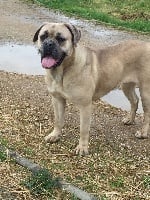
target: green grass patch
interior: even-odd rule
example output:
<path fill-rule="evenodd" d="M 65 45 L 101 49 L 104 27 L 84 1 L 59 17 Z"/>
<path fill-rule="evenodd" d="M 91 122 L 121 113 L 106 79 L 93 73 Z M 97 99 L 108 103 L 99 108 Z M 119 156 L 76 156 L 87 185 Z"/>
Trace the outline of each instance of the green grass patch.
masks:
<path fill-rule="evenodd" d="M 38 195 L 42 195 L 46 194 L 47 196 L 51 196 L 52 192 L 53 194 L 53 189 L 60 188 L 59 179 L 57 178 L 53 178 L 53 176 L 47 171 L 49 170 L 44 169 L 42 170 L 41 170 L 31 175 L 32 176 L 26 179 L 26 180 L 21 183 L 23 185 L 30 190 L 31 194 Z"/>
<path fill-rule="evenodd" d="M 5 152 L 0 151 L 0 162 L 2 162 L 6 160 L 7 158 L 7 156 Z"/>
<path fill-rule="evenodd" d="M 7 155 L 6 152 L 3 151 L 3 149 L 0 149 L 0 162 L 2 162 L 6 160 L 7 159 Z M 0 138 L 0 147 L 7 146 L 8 145 L 8 141 L 5 139 Z"/>
<path fill-rule="evenodd" d="M 103 195 L 103 197 L 102 195 L 100 200 L 107 200 L 109 199 L 105 196 L 107 195 Z"/>
<path fill-rule="evenodd" d="M 126 29 L 129 29 L 146 33 L 150 33 L 150 1 L 148 0 L 138 0 L 140 1 L 134 0 L 131 1 L 127 0 L 128 1 L 120 0 L 81 0 L 83 1 L 77 0 L 33 0 L 31 1 L 35 3 L 39 3 L 42 5 L 51 9 L 59 10 L 65 13 L 90 20 L 95 20 L 98 22 L 102 22 L 110 25 L 116 27 L 122 27 Z"/>
<path fill-rule="evenodd" d="M 115 179 L 111 181 L 110 185 L 114 188 L 123 188 L 124 186 L 124 181 L 123 177 L 119 177 L 115 178 Z"/>
<path fill-rule="evenodd" d="M 150 189 L 150 175 L 145 176 L 143 177 L 143 181 L 145 188 L 146 188 Z"/>
<path fill-rule="evenodd" d="M 0 145 L 5 146 L 7 147 L 8 145 L 8 141 L 6 139 L 0 138 Z"/>
<path fill-rule="evenodd" d="M 34 150 L 32 148 L 28 147 L 27 147 L 23 149 L 24 153 L 24 154 L 28 155 L 32 155 L 33 157 L 34 153 Z"/>

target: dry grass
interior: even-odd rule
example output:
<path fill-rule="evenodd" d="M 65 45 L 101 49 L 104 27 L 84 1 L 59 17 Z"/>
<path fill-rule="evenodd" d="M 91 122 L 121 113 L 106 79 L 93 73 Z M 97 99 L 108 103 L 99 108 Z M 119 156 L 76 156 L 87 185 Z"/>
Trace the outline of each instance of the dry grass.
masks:
<path fill-rule="evenodd" d="M 81 157 L 74 155 L 74 149 L 78 142 L 79 134 L 79 121 L 78 110 L 72 104 L 68 104 L 66 112 L 66 123 L 63 130 L 63 137 L 58 143 L 50 145 L 43 141 L 44 136 L 52 130 L 53 126 L 53 111 L 51 103 L 51 99 L 48 93 L 42 76 L 29 76 L 7 73 L 0 71 L 0 91 L 1 95 L 0 106 L 0 133 L 1 141 L 22 155 L 49 169 L 55 177 L 60 177 L 98 197 L 104 197 L 101 199 L 122 200 L 146 200 L 150 199 L 149 186 L 150 188 L 150 174 L 149 155 L 150 145 L 149 140 L 139 140 L 134 137 L 134 133 L 141 125 L 142 116 L 137 116 L 136 123 L 134 126 L 125 126 L 120 122 L 127 113 L 115 108 L 109 106 L 100 101 L 95 103 L 93 109 L 90 143 L 90 154 L 86 157 Z M 40 199 L 58 199 L 56 200 L 76 199 L 63 191 L 55 189 L 49 198 L 46 194 L 38 196 L 32 195 L 25 187 L 19 184 L 30 175 L 30 173 L 7 158 L 5 161 L 1 162 L 0 173 L 1 195 L 3 199 Z"/>

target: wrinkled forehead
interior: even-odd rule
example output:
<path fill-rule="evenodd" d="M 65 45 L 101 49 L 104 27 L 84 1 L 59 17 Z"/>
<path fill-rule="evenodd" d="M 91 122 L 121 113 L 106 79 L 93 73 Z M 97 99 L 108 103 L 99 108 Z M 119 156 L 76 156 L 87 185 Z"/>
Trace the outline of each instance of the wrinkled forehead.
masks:
<path fill-rule="evenodd" d="M 59 23 L 49 23 L 45 25 L 44 25 L 41 30 L 40 33 L 40 35 L 44 34 L 46 31 L 50 37 L 54 37 L 59 34 L 60 35 L 67 37 L 71 37 L 70 31 L 68 29 L 63 23 L 61 24 L 62 23 L 57 24 Z"/>

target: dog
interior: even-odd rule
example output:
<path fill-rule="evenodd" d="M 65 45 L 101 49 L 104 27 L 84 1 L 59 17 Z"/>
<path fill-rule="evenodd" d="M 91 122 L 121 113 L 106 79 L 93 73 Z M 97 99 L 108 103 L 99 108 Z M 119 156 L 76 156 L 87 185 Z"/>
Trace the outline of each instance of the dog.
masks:
<path fill-rule="evenodd" d="M 76 148 L 76 153 L 81 155 L 88 154 L 88 149 L 89 135 L 92 107 L 92 101 L 98 99 L 106 94 L 120 85 L 125 95 L 128 99 L 131 105 L 131 111 L 129 116 L 123 120 L 124 124 L 130 125 L 134 122 L 139 100 L 135 92 L 135 87 L 139 87 L 144 113 L 144 121 L 141 129 L 134 134 L 138 138 L 147 138 L 149 129 L 150 119 L 150 43 L 134 40 L 126 41 L 116 45 L 96 50 L 91 50 L 90 48 L 80 45 L 79 41 L 81 37 L 81 31 L 75 26 L 71 24 L 59 23 L 50 23 L 46 22 L 37 30 L 33 38 L 33 43 L 37 42 L 38 48 L 41 55 L 41 63 L 46 72 L 45 79 L 48 87 L 48 91 L 51 93 L 54 110 L 55 121 L 54 125 L 54 129 L 49 135 L 45 137 L 45 140 L 51 142 L 55 142 L 60 138 L 64 122 L 64 116 L 66 100 L 71 102 L 80 108 L 80 135 L 79 144 Z"/>

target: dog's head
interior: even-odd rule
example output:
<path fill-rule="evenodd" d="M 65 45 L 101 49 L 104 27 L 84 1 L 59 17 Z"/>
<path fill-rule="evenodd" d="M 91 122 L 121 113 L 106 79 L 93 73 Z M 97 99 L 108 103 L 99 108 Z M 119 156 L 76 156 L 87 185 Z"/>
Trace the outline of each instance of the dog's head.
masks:
<path fill-rule="evenodd" d="M 41 55 L 41 62 L 43 67 L 48 69 L 53 68 L 59 66 L 63 63 L 64 59 L 67 59 L 67 57 L 72 55 L 73 50 L 80 39 L 81 35 L 81 33 L 75 26 L 70 24 L 56 23 L 46 23 L 40 27 L 37 31 L 34 36 L 33 41 L 34 42 L 38 41 L 38 45 L 39 51 Z"/>

